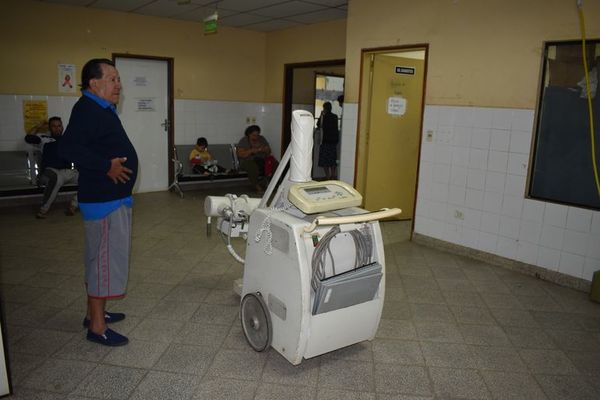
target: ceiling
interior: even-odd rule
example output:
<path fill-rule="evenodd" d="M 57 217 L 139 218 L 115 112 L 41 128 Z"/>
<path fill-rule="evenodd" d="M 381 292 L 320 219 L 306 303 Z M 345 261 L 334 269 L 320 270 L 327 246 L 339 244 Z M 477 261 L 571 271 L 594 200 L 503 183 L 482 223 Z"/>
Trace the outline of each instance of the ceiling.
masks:
<path fill-rule="evenodd" d="M 216 11 L 218 12 L 218 25 L 266 32 L 322 22 L 346 18 L 348 0 L 37 0 L 47 3 L 54 3 L 98 9 L 103 9 L 145 15 L 191 21 L 201 22 Z"/>

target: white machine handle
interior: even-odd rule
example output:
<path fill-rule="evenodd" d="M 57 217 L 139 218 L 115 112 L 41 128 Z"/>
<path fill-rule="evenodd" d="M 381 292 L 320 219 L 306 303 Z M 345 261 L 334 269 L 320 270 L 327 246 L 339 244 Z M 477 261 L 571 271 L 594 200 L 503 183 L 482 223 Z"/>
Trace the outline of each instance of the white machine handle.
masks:
<path fill-rule="evenodd" d="M 336 225 L 348 223 L 358 223 L 382 219 L 392 217 L 398 215 L 402 212 L 400 208 L 395 208 L 389 209 L 385 208 L 378 211 L 368 213 L 336 217 L 326 217 L 322 216 L 315 218 L 311 224 L 307 227 L 303 227 L 305 232 L 312 232 L 317 226 L 324 225 Z"/>

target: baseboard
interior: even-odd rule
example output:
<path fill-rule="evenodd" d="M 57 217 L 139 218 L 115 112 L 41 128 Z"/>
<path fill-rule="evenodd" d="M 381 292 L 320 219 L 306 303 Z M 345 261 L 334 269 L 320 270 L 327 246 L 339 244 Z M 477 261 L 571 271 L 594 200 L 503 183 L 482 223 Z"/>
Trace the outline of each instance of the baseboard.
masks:
<path fill-rule="evenodd" d="M 591 289 L 591 282 L 583 279 L 574 277 L 560 272 L 550 270 L 537 266 L 510 259 L 500 256 L 437 239 L 414 232 L 412 238 L 414 242 L 433 248 L 448 251 L 448 252 L 488 263 L 515 271 L 566 287 L 589 293 Z"/>

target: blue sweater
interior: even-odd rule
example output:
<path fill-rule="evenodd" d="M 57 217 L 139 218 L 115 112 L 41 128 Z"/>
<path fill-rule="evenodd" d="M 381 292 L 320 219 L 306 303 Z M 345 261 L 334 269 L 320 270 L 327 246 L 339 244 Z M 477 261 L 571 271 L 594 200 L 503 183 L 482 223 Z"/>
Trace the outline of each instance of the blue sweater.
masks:
<path fill-rule="evenodd" d="M 104 108 L 95 101 L 83 95 L 77 102 L 73 108 L 67 128 L 59 145 L 59 155 L 68 160 L 74 162 L 79 172 L 79 187 L 78 198 L 80 202 L 87 203 L 109 202 L 131 196 L 138 169 L 138 160 L 136 152 L 125 131 L 117 115 L 109 108 Z M 124 166 L 133 171 L 128 182 L 115 184 L 107 174 L 111 166 L 111 160 L 118 157 L 127 157 Z"/>

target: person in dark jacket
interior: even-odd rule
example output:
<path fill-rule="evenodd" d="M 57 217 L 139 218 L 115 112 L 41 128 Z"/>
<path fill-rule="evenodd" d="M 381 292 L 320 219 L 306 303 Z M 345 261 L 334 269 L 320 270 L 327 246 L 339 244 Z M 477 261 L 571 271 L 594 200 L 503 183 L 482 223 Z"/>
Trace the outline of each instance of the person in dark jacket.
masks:
<path fill-rule="evenodd" d="M 58 155 L 58 144 L 62 137 L 63 131 L 63 125 L 60 117 L 55 116 L 50 118 L 47 123 L 42 123 L 31 130 L 25 137 L 25 141 L 30 144 L 37 147 L 42 153 L 41 165 L 39 167 L 38 182 L 46 186 L 45 187 L 42 203 L 38 212 L 36 218 L 41 219 L 46 218 L 49 211 L 56 198 L 61 187 L 68 184 L 77 184 L 78 178 L 78 171 L 71 166 L 71 163 L 65 160 Z M 77 209 L 77 197 L 73 196 L 66 211 L 66 215 L 73 215 Z M 46 127 L 51 135 L 43 134 L 38 135 L 37 131 Z"/>
<path fill-rule="evenodd" d="M 338 116 L 331 112 L 332 106 L 330 102 L 325 102 L 323 105 L 323 109 L 320 117 L 317 123 L 317 127 L 321 129 L 322 133 L 322 137 L 321 144 L 319 148 L 319 160 L 318 165 L 324 168 L 326 179 L 336 179 L 337 175 L 336 171 L 337 163 L 337 148 L 339 139 Z"/>
<path fill-rule="evenodd" d="M 136 152 L 125 131 L 117 114 L 116 107 L 120 97 L 121 85 L 119 74 L 113 62 L 107 59 L 92 59 L 85 64 L 82 70 L 82 95 L 73 108 L 67 128 L 59 147 L 60 155 L 74 163 L 79 171 L 79 185 L 78 198 L 85 229 L 85 281 L 87 289 L 88 310 L 82 324 L 88 328 L 87 340 L 109 346 L 127 345 L 128 338 L 108 328 L 106 324 L 124 319 L 124 314 L 107 312 L 105 308 L 107 299 L 121 298 L 125 295 L 128 277 L 131 238 L 132 190 L 137 176 L 138 160 Z"/>

